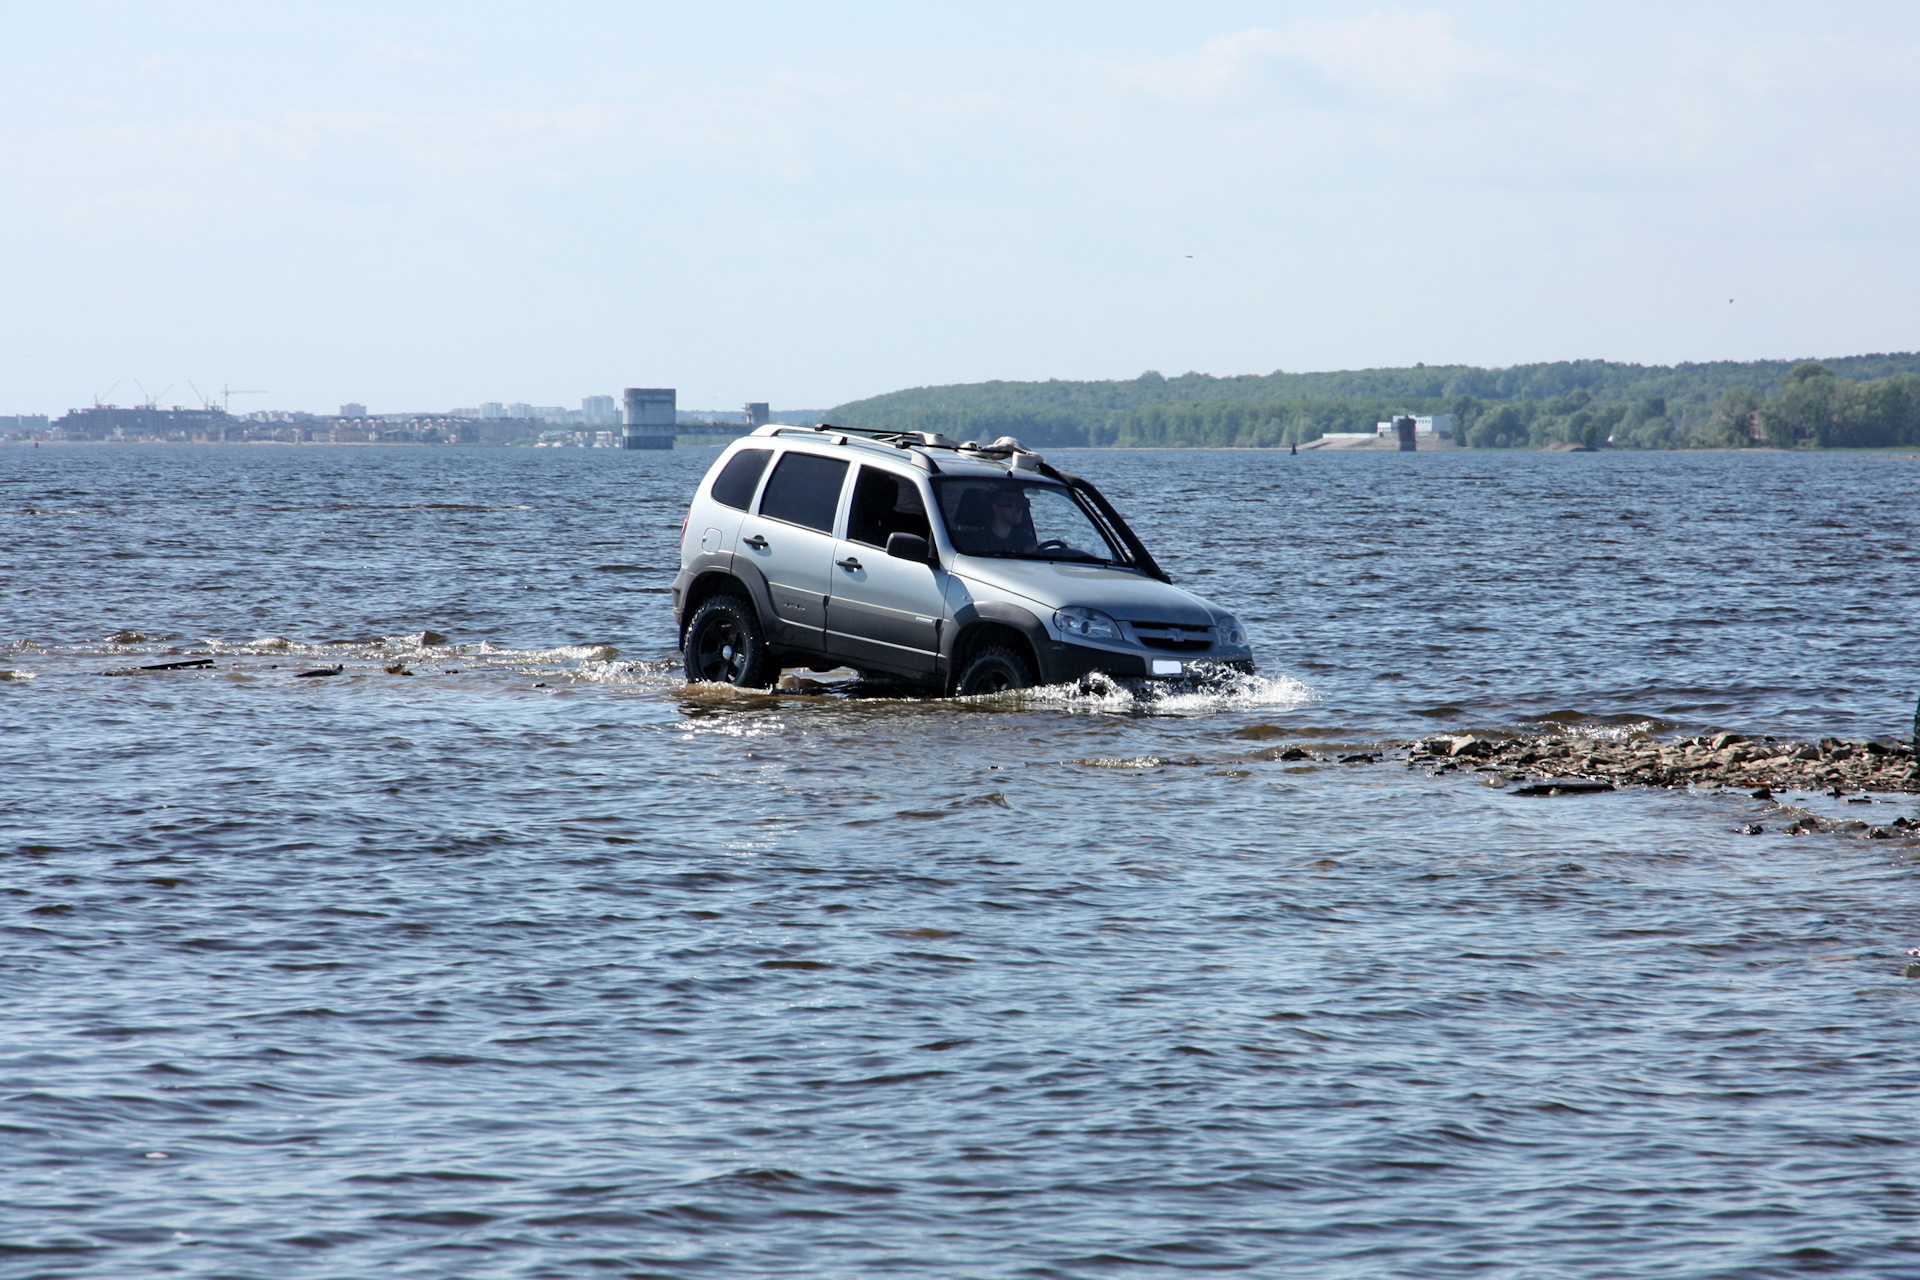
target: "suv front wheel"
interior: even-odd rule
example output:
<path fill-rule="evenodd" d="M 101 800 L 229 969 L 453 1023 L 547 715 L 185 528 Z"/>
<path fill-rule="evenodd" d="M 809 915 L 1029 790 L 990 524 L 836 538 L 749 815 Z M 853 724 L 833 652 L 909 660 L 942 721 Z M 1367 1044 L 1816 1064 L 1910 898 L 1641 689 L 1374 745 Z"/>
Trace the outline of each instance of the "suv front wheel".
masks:
<path fill-rule="evenodd" d="M 1023 656 L 1007 646 L 994 646 L 982 650 L 971 658 L 956 680 L 955 694 L 962 697 L 1003 692 L 1031 687 L 1036 681 Z"/>
<path fill-rule="evenodd" d="M 726 683 L 742 687 L 763 688 L 769 686 L 767 644 L 752 602 L 733 594 L 716 595 L 699 606 L 687 628 L 684 647 L 684 671 L 689 682 Z"/>

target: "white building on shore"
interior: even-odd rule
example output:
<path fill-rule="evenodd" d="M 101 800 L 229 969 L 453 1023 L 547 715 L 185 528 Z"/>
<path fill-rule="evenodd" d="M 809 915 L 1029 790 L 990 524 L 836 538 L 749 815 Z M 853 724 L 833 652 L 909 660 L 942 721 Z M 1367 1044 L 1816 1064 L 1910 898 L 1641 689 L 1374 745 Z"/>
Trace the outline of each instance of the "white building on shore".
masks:
<path fill-rule="evenodd" d="M 1444 439 L 1450 439 L 1453 432 L 1453 415 L 1441 414 L 1428 416 L 1415 416 L 1416 436 L 1432 436 Z M 1390 420 L 1376 424 L 1375 435 L 1379 437 L 1392 437 L 1395 433 L 1394 423 Z"/>

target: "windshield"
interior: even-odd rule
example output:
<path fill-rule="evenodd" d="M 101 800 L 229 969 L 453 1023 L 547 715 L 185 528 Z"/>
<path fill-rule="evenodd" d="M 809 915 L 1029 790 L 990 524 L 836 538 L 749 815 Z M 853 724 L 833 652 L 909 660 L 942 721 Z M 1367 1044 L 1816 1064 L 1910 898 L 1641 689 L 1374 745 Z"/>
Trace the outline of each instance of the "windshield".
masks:
<path fill-rule="evenodd" d="M 1063 486 L 1005 478 L 944 476 L 933 481 L 948 533 L 956 551 L 969 555 L 1121 564 L 1125 559 Z"/>

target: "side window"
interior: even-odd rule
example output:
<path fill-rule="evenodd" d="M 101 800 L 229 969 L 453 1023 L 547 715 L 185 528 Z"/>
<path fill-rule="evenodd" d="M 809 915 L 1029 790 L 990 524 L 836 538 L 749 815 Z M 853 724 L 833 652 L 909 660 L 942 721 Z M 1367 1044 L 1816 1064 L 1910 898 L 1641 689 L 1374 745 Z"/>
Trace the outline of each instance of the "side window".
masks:
<path fill-rule="evenodd" d="M 912 480 L 864 465 L 859 472 L 852 496 L 847 535 L 849 540 L 883 548 L 892 532 L 907 532 L 926 538 L 931 538 L 930 525 L 918 490 Z"/>
<path fill-rule="evenodd" d="M 745 449 L 734 455 L 713 482 L 710 492 L 713 500 L 723 505 L 744 511 L 750 507 L 754 492 L 772 454 L 770 449 Z"/>
<path fill-rule="evenodd" d="M 829 458 L 797 451 L 788 451 L 776 464 L 762 497 L 759 514 L 830 534 L 848 462 L 844 459 Z"/>

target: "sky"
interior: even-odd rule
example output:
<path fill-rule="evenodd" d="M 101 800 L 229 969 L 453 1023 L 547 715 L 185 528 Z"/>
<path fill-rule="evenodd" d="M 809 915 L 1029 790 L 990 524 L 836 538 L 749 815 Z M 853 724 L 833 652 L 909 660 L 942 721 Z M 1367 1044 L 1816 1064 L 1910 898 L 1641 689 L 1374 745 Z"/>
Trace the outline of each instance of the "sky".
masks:
<path fill-rule="evenodd" d="M 1303 3 L 541 3 L 0 3 L 0 413 L 54 412 L 91 402 L 189 404 L 234 387 L 232 408 L 438 410 L 493 400 L 567 406 L 629 386 L 676 386 L 681 408 L 824 407 L 901 387 L 992 379 L 1069 379 L 1598 358 L 1641 362 L 1829 356 L 1920 347 L 1920 4 L 1443 3 L 1405 7 Z"/>

